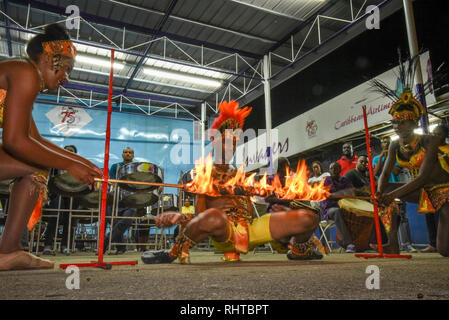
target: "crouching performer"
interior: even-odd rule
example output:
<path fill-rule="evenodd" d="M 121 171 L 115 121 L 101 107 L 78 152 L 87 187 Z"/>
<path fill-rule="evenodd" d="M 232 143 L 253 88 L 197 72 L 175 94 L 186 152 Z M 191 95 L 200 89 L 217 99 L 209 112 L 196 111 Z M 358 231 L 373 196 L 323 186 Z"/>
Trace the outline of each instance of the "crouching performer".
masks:
<path fill-rule="evenodd" d="M 255 218 L 252 204 L 248 196 L 225 195 L 217 197 L 205 195 L 197 195 L 195 205 L 197 214 L 187 216 L 177 212 L 166 212 L 156 217 L 156 226 L 161 227 L 167 227 L 180 223 L 180 232 L 171 250 L 147 251 L 142 256 L 142 261 L 147 264 L 170 263 L 179 258 L 181 263 L 187 263 L 190 248 L 209 237 L 214 247 L 225 254 L 224 260 L 231 261 L 239 261 L 241 253 L 246 253 L 252 249 L 263 244 L 272 242 L 274 248 L 284 248 L 289 260 L 303 260 L 320 259 L 324 256 L 314 249 L 314 244 L 319 243 L 314 235 L 314 231 L 319 223 L 319 214 L 312 208 L 305 205 L 300 209 L 278 211 Z M 235 130 L 243 127 L 244 120 L 249 114 L 251 109 L 247 107 L 239 109 L 237 101 L 220 103 L 220 114 L 211 127 L 221 132 L 221 139 L 213 139 L 215 149 L 221 148 L 222 157 L 218 157 L 216 152 L 212 174 L 219 181 L 226 181 L 235 176 L 237 170 L 229 164 L 235 152 L 236 146 L 236 137 L 229 134 L 229 129 Z M 225 143 L 226 139 L 231 138 L 233 142 Z"/>

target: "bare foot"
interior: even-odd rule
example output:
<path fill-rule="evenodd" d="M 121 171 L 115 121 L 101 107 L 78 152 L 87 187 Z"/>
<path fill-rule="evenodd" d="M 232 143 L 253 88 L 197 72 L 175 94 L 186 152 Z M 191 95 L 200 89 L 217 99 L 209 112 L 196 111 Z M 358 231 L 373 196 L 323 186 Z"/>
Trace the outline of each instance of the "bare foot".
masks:
<path fill-rule="evenodd" d="M 35 256 L 25 251 L 20 250 L 7 254 L 0 254 L 0 271 L 14 270 L 33 269 L 39 269 L 54 268 L 54 263 L 48 260 L 42 259 Z"/>

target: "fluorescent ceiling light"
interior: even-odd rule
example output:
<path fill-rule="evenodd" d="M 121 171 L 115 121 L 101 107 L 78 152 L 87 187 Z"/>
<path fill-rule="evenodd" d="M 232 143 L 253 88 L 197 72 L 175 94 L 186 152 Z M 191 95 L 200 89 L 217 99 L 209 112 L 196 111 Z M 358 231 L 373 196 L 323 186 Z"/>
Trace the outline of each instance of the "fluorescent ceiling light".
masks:
<path fill-rule="evenodd" d="M 109 68 L 110 66 L 110 61 L 104 59 L 94 58 L 86 56 L 81 55 L 77 55 L 75 61 L 77 62 L 89 64 Z M 124 65 L 120 63 L 114 62 L 114 69 L 116 70 L 120 70 L 124 68 Z"/>
<path fill-rule="evenodd" d="M 173 71 L 177 71 L 207 77 L 224 80 L 228 79 L 231 75 L 224 73 L 205 69 L 197 67 L 189 66 L 178 63 L 171 62 L 148 58 L 146 62 L 147 65 L 153 67 L 168 69 Z"/>
<path fill-rule="evenodd" d="M 158 78 L 162 78 L 190 83 L 203 86 L 217 88 L 223 84 L 219 81 L 198 77 L 171 72 L 165 71 L 159 69 L 151 68 L 145 68 L 144 73 L 150 76 Z"/>

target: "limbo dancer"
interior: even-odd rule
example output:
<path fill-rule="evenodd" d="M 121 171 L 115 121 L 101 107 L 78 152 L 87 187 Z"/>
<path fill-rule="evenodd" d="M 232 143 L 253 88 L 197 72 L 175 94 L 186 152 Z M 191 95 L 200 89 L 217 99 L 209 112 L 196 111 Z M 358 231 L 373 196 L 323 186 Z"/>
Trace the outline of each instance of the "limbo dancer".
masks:
<path fill-rule="evenodd" d="M 143 262 L 149 264 L 170 263 L 179 258 L 181 263 L 187 263 L 189 255 L 189 249 L 206 238 L 211 237 L 213 246 L 218 250 L 225 253 L 225 261 L 238 261 L 240 253 L 246 253 L 257 246 L 274 241 L 283 242 L 291 249 L 287 252 L 287 257 L 292 260 L 303 260 L 320 259 L 324 256 L 314 249 L 314 244 L 320 245 L 313 233 L 319 222 L 319 213 L 311 208 L 305 206 L 296 210 L 275 212 L 266 214 L 259 218 L 254 218 L 252 204 L 248 196 L 231 196 L 227 195 L 216 197 L 205 195 L 197 195 L 195 203 L 196 214 L 190 217 L 177 212 L 165 212 L 156 218 L 156 226 L 161 227 L 166 227 L 181 223 L 180 233 L 170 250 L 148 251 L 142 255 Z M 244 120 L 251 111 L 251 107 L 239 108 L 238 103 L 234 101 L 224 102 L 219 105 L 220 113 L 214 122 L 211 128 L 219 131 L 222 139 L 213 139 L 214 149 L 220 148 L 222 157 L 218 157 L 216 152 L 212 174 L 219 181 L 227 181 L 235 175 L 237 170 L 229 164 L 235 152 L 237 139 L 230 131 L 243 128 Z M 296 201 L 296 206 L 300 203 Z"/>
<path fill-rule="evenodd" d="M 426 110 L 419 101 L 413 95 L 412 91 L 417 56 L 408 61 L 408 68 L 400 62 L 400 81 L 403 88 L 403 92 L 396 92 L 379 80 L 373 80 L 373 86 L 377 92 L 380 92 L 394 101 L 389 112 L 392 116 L 392 125 L 399 139 L 390 144 L 388 156 L 379 181 L 377 194 L 381 207 L 393 207 L 395 197 L 407 202 L 418 203 L 418 213 L 427 213 L 439 211 L 439 222 L 437 234 L 437 251 L 445 257 L 449 257 L 449 165 L 444 155 L 448 149 L 448 145 L 441 145 L 438 137 L 427 135 L 419 135 L 413 132 L 418 126 L 419 119 L 425 114 Z M 405 184 L 388 182 L 391 173 L 397 161 L 400 166 L 408 169 L 412 176 L 413 180 Z M 396 235 L 398 225 L 394 218 L 391 227 L 392 234 Z M 397 242 L 397 236 L 390 238 L 390 244 L 399 250 Z"/>
<path fill-rule="evenodd" d="M 0 242 L 0 270 L 5 270 L 39 268 L 53 268 L 54 264 L 47 260 L 42 259 L 22 250 L 20 242 L 21 237 L 27 225 L 31 230 L 33 225 L 39 218 L 42 203 L 45 199 L 47 178 L 50 167 L 68 171 L 74 178 L 83 183 L 93 183 L 95 178 L 102 178 L 102 171 L 89 161 L 77 155 L 62 149 L 41 137 L 32 116 L 33 104 L 38 94 L 49 89 L 54 90 L 67 81 L 75 60 L 76 50 L 66 31 L 55 23 L 46 27 L 44 33 L 35 36 L 27 42 L 26 52 L 28 56 L 26 59 L 11 59 L 0 63 L 0 125 L 3 129 L 0 147 L 0 180 L 14 179 L 11 190 L 9 212 L 2 238 Z"/>

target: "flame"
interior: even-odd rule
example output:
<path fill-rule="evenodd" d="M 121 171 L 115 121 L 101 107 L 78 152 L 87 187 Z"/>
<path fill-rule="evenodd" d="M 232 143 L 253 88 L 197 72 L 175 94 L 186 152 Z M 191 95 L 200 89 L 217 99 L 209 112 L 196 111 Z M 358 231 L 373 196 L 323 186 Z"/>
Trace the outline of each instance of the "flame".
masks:
<path fill-rule="evenodd" d="M 324 180 L 319 184 L 311 187 L 308 183 L 308 172 L 305 160 L 299 162 L 296 172 L 292 173 L 287 167 L 284 187 L 277 173 L 273 178 L 271 184 L 268 181 L 268 176 L 266 172 L 259 181 L 255 181 L 256 173 L 248 174 L 244 172 L 244 166 L 238 169 L 233 177 L 226 181 L 219 181 L 213 177 L 213 165 L 212 156 L 210 153 L 205 161 L 202 159 L 196 161 L 193 180 L 185 185 L 185 191 L 194 193 L 205 194 L 211 196 L 234 195 L 260 196 L 264 198 L 274 193 L 278 199 L 322 201 L 329 196 L 330 186 L 324 186 Z"/>

